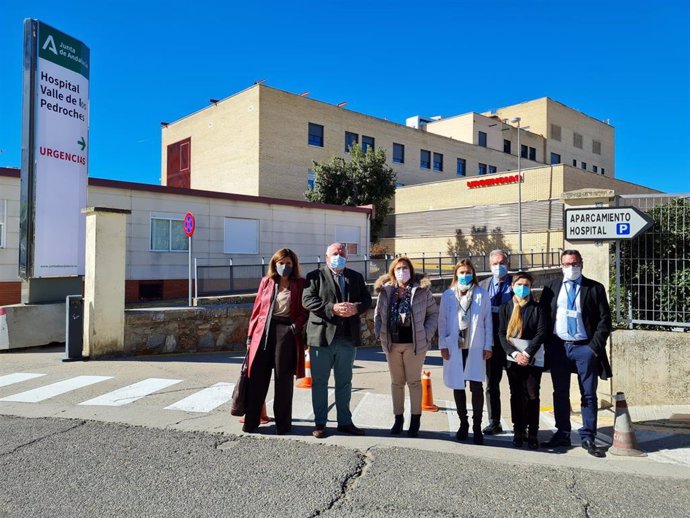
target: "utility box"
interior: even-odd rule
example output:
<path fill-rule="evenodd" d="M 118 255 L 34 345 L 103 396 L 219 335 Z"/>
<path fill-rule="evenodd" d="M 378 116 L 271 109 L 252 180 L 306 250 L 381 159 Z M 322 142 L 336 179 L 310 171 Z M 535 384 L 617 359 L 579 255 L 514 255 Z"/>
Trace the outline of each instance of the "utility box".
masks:
<path fill-rule="evenodd" d="M 84 300 L 82 295 L 68 295 L 66 299 L 65 348 L 65 356 L 62 361 L 68 361 L 83 360 L 83 304 Z"/>

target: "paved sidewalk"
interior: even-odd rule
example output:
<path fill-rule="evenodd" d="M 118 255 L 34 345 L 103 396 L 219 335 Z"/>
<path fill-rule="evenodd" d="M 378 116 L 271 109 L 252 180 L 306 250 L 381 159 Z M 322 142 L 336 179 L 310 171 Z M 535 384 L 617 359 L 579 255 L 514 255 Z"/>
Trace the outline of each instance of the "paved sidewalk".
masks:
<path fill-rule="evenodd" d="M 223 353 L 132 358 L 100 361 L 62 363 L 62 350 L 48 348 L 21 352 L 0 354 L 0 414 L 23 417 L 56 417 L 127 424 L 152 428 L 232 434 L 241 434 L 241 425 L 236 418 L 229 415 L 229 395 L 239 373 L 242 355 Z M 309 390 L 295 389 L 294 422 L 293 433 L 281 439 L 338 445 L 363 451 L 373 447 L 403 447 L 512 462 L 579 467 L 600 470 L 690 478 L 690 434 L 684 416 L 690 413 L 690 407 L 631 407 L 641 448 L 649 453 L 647 458 L 608 457 L 603 460 L 591 458 L 580 446 L 577 432 L 573 433 L 573 447 L 552 452 L 517 450 L 511 444 L 508 385 L 505 377 L 502 386 L 504 434 L 486 438 L 486 446 L 473 446 L 470 441 L 460 444 L 453 439 L 458 423 L 451 391 L 443 386 L 441 360 L 438 351 L 431 351 L 424 367 L 431 372 L 434 398 L 441 411 L 435 413 L 424 412 L 420 438 L 392 437 L 387 433 L 393 418 L 390 397 L 390 380 L 384 356 L 378 348 L 359 349 L 354 371 L 352 406 L 355 423 L 367 429 L 366 437 L 350 437 L 335 433 L 335 423 L 328 423 L 333 435 L 318 442 L 309 435 L 313 425 Z M 544 375 L 542 385 L 541 440 L 547 440 L 553 425 L 550 376 Z M 600 410 L 600 446 L 609 447 L 613 433 L 613 410 Z M 259 437 L 274 434 L 274 425 L 261 426 Z M 573 429 L 577 431 L 579 416 L 574 414 Z M 270 389 L 268 405 L 271 414 L 272 389 Z M 333 421 L 335 410 L 333 406 L 329 417 Z"/>

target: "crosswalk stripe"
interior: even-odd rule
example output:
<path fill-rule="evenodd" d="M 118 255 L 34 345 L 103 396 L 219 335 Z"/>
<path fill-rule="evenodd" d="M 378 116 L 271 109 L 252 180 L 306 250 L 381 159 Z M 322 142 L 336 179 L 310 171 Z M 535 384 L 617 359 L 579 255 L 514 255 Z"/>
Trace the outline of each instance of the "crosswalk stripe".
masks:
<path fill-rule="evenodd" d="M 31 403 L 43 401 L 74 390 L 107 380 L 112 378 L 112 376 L 79 376 L 68 379 L 45 386 L 3 398 L 0 401 L 23 402 Z"/>
<path fill-rule="evenodd" d="M 32 373 L 14 373 L 6 375 L 0 376 L 0 387 L 2 387 L 21 382 L 44 376 L 46 374 Z"/>
<path fill-rule="evenodd" d="M 362 398 L 352 412 L 352 418 L 354 423 L 358 426 L 362 426 L 370 428 L 390 428 L 393 423 L 393 411 L 392 400 L 390 395 L 365 392 Z M 405 403 L 404 417 L 405 421 L 409 423 L 410 417 L 410 402 L 406 398 Z"/>
<path fill-rule="evenodd" d="M 198 413 L 205 413 L 213 410 L 226 402 L 230 401 L 235 384 L 226 382 L 220 382 L 207 388 L 193 394 L 171 405 L 164 408 L 167 410 L 175 410 Z"/>
<path fill-rule="evenodd" d="M 78 405 L 105 406 L 122 406 L 133 402 L 146 396 L 175 384 L 182 382 L 184 380 L 153 378 L 149 378 L 144 380 L 80 403 Z"/>
<path fill-rule="evenodd" d="M 311 390 L 306 391 L 302 390 L 298 391 L 296 390 L 293 395 L 292 415 L 294 420 L 295 419 L 304 421 L 313 419 L 313 408 L 311 396 Z M 334 394 L 334 389 L 328 389 L 327 398 L 329 405 L 333 402 Z M 267 410 L 271 410 L 274 400 L 272 399 L 266 401 Z"/>
<path fill-rule="evenodd" d="M 446 400 L 442 402 L 444 407 L 447 414 L 449 435 L 451 437 L 455 437 L 456 432 L 460 425 L 460 420 L 457 414 L 457 411 L 454 403 Z"/>

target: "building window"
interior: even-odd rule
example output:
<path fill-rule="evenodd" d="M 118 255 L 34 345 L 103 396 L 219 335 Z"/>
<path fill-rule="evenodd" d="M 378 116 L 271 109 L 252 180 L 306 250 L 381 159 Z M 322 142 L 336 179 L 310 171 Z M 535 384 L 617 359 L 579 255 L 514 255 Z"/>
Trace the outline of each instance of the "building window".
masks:
<path fill-rule="evenodd" d="M 353 144 L 358 143 L 358 138 L 359 138 L 358 134 L 345 131 L 345 152 L 349 152 L 352 145 Z"/>
<path fill-rule="evenodd" d="M 510 140 L 506 139 L 504 139 L 503 148 L 504 153 L 508 153 L 509 154 L 511 153 L 512 143 Z"/>
<path fill-rule="evenodd" d="M 150 250 L 159 252 L 188 251 L 188 239 L 184 232 L 183 225 L 183 217 L 152 215 L 150 225 L 151 234 L 150 245 Z"/>
<path fill-rule="evenodd" d="M 528 157 L 528 146 L 524 145 L 521 145 L 521 158 L 523 158 L 527 159 Z"/>
<path fill-rule="evenodd" d="M 429 169 L 430 169 L 430 164 L 431 156 L 430 151 L 422 149 L 421 151 L 420 149 L 420 168 Z"/>
<path fill-rule="evenodd" d="M 573 138 L 573 143 L 574 147 L 581 149 L 583 148 L 583 138 L 582 134 L 574 133 Z"/>
<path fill-rule="evenodd" d="M 366 152 L 370 147 L 373 151 L 375 148 L 375 141 L 374 137 L 370 137 L 368 136 L 362 135 L 362 149 L 366 154 Z"/>
<path fill-rule="evenodd" d="M 587 168 L 587 166 L 586 162 L 582 162 L 581 164 L 581 168 L 584 170 L 588 169 Z"/>
<path fill-rule="evenodd" d="M 536 148 L 532 147 L 529 147 L 529 160 L 536 161 Z"/>
<path fill-rule="evenodd" d="M 187 138 L 167 146 L 167 158 L 166 185 L 172 187 L 184 188 L 189 189 L 191 186 L 191 158 L 190 154 L 191 150 L 191 138 Z"/>
<path fill-rule="evenodd" d="M 593 165 L 593 169 L 592 169 L 594 173 L 597 173 L 598 171 L 598 167 L 595 165 Z"/>
<path fill-rule="evenodd" d="M 309 122 L 308 125 L 308 144 L 313 146 L 322 147 L 324 146 L 324 127 L 325 126 Z"/>
<path fill-rule="evenodd" d="M 354 226 L 336 226 L 335 231 L 335 241 L 344 244 L 348 255 L 350 256 L 358 254 L 359 245 L 361 232 L 360 227 Z"/>
<path fill-rule="evenodd" d="M 436 171 L 442 172 L 443 170 L 443 154 L 434 152 L 436 153 L 433 153 L 433 169 Z"/>
<path fill-rule="evenodd" d="M 231 218 L 226 217 L 224 220 L 224 233 L 223 252 L 226 254 L 244 254 L 255 255 L 259 253 L 259 228 L 260 230 L 259 220 L 255 219 Z"/>
<path fill-rule="evenodd" d="M 561 157 L 559 154 L 551 152 L 551 164 L 560 164 L 561 162 Z"/>
<path fill-rule="evenodd" d="M 491 174 L 495 174 L 497 171 L 497 167 L 495 166 L 489 165 L 488 168 L 488 173 Z"/>
<path fill-rule="evenodd" d="M 315 175 L 312 169 L 308 169 L 307 176 L 307 186 L 308 190 L 313 191 L 315 187 Z"/>
<path fill-rule="evenodd" d="M 576 167 L 577 165 L 577 160 L 575 159 L 573 159 L 572 163 L 573 167 Z"/>
<path fill-rule="evenodd" d="M 487 173 L 487 165 L 482 163 L 479 163 L 478 166 L 478 175 L 486 175 Z"/>
<path fill-rule="evenodd" d="M 601 155 L 601 142 L 599 141 L 594 140 L 592 143 L 592 152 L 595 154 Z"/>
<path fill-rule="evenodd" d="M 557 141 L 561 141 L 561 128 L 560 126 L 555 124 L 551 124 L 550 126 L 551 132 L 551 137 L 552 139 Z"/>
<path fill-rule="evenodd" d="M 457 158 L 457 165 L 456 172 L 457 176 L 466 176 L 466 160 L 462 158 Z"/>
<path fill-rule="evenodd" d="M 602 167 L 601 170 L 601 174 L 604 175 L 605 173 L 605 168 Z"/>
<path fill-rule="evenodd" d="M 401 164 L 405 162 L 405 146 L 397 143 L 393 143 L 393 162 L 396 163 L 401 163 Z"/>
<path fill-rule="evenodd" d="M 487 133 L 480 131 L 478 133 L 478 145 L 483 147 L 487 147 Z"/>

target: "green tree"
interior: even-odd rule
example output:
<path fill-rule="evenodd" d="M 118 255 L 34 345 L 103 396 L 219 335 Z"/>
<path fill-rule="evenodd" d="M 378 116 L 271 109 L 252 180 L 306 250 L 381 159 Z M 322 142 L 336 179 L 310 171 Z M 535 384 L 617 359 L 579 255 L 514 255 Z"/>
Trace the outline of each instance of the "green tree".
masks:
<path fill-rule="evenodd" d="M 396 174 L 386 162 L 385 150 L 369 148 L 364 152 L 359 144 L 353 144 L 350 148 L 350 160 L 334 157 L 324 162 L 313 162 L 315 189 L 305 191 L 305 198 L 309 201 L 349 206 L 374 205 L 375 214 L 371 222 L 371 242 L 377 242 L 386 216 L 391 212 L 390 203 L 395 192 Z"/>

